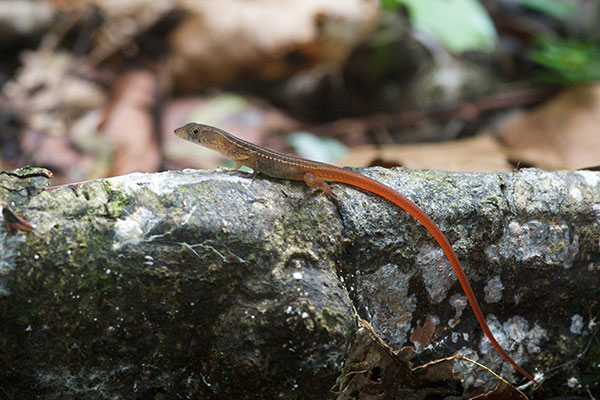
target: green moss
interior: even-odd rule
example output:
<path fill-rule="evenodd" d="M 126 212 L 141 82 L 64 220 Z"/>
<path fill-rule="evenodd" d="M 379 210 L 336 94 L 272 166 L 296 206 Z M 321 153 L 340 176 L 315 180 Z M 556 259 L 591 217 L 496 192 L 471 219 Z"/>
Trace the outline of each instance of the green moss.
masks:
<path fill-rule="evenodd" d="M 105 189 L 108 196 L 108 200 L 106 204 L 106 208 L 108 215 L 112 218 L 117 218 L 121 216 L 122 212 L 129 203 L 131 196 L 128 196 L 124 191 L 113 188 L 108 180 L 102 180 L 102 183 Z"/>
<path fill-rule="evenodd" d="M 339 313 L 332 311 L 327 308 L 324 308 L 321 313 L 321 318 L 320 322 L 322 328 L 326 329 L 330 333 L 343 330 L 343 327 L 341 326 L 343 319 Z"/>

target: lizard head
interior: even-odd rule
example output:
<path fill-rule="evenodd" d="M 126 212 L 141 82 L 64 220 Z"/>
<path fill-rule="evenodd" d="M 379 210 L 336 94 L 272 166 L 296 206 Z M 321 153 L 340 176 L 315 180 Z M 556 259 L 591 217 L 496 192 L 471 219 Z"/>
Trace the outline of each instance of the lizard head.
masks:
<path fill-rule="evenodd" d="M 197 144 L 199 144 L 210 149 L 220 151 L 222 146 L 222 135 L 219 129 L 206 125 L 195 123 L 189 123 L 179 128 L 175 129 L 174 134 L 179 137 Z"/>

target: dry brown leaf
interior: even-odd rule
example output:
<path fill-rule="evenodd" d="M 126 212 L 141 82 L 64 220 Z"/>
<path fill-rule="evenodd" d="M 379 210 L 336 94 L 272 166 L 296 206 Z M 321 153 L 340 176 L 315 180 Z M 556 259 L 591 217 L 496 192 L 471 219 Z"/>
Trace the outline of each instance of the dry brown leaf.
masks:
<path fill-rule="evenodd" d="M 21 142 L 22 147 L 27 159 L 34 165 L 42 165 L 54 171 L 55 175 L 52 179 L 53 184 L 61 184 L 89 179 L 98 176 L 96 175 L 97 161 L 91 154 L 84 154 L 77 151 L 73 148 L 67 136 L 50 135 L 45 132 L 41 132 L 26 128 L 23 130 Z"/>
<path fill-rule="evenodd" d="M 18 230 L 24 232 L 32 232 L 35 228 L 28 223 L 22 213 L 13 211 L 5 204 L 0 204 L 0 208 L 2 208 L 2 212 L 4 223 L 9 235 L 13 233 Z"/>
<path fill-rule="evenodd" d="M 444 380 L 453 380 L 457 379 L 456 375 L 453 368 L 453 360 L 449 358 L 447 359 L 435 360 L 427 364 L 420 366 L 416 367 L 414 370 L 419 379 L 426 381 L 434 382 Z"/>
<path fill-rule="evenodd" d="M 600 84 L 596 84 L 568 89 L 543 105 L 529 112 L 517 114 L 508 120 L 499 130 L 501 140 L 505 143 L 510 158 L 516 162 L 523 162 L 531 166 L 548 169 L 578 169 L 598 165 L 600 160 Z"/>
<path fill-rule="evenodd" d="M 408 361 L 397 358 L 390 347 L 380 338 L 367 321 L 358 318 L 358 328 L 356 336 L 349 351 L 345 365 L 333 391 L 337 394 L 336 398 L 340 400 L 359 399 L 363 400 L 388 399 L 393 399 L 395 395 L 404 388 L 412 388 L 417 382 L 414 378 Z"/>
<path fill-rule="evenodd" d="M 77 61 L 66 52 L 59 51 L 55 52 L 43 50 L 24 52 L 22 56 L 23 63 L 13 80 L 6 83 L 2 90 L 4 95 L 15 112 L 23 114 L 23 118 L 29 128 L 54 135 L 66 135 L 70 124 L 90 110 L 102 107 L 105 103 L 105 97 L 103 89 L 98 85 L 71 73 Z"/>
<path fill-rule="evenodd" d="M 58 14 L 55 9 L 45 2 L 33 1 L 2 1 L 0 4 L 0 25 L 2 28 L 2 35 L 0 35 L 0 42 L 4 46 L 16 45 L 26 37 L 31 37 L 49 29 Z"/>
<path fill-rule="evenodd" d="M 53 184 L 57 184 L 96 178 L 103 174 L 102 161 L 95 153 L 83 151 L 71 138 L 72 128 L 90 116 L 96 110 L 104 106 L 106 99 L 105 90 L 99 85 L 72 72 L 78 61 L 71 55 L 62 51 L 55 51 L 45 48 L 39 50 L 24 52 L 21 57 L 23 62 L 15 77 L 2 88 L 2 93 L 8 102 L 8 108 L 25 122 L 20 144 L 25 158 L 18 163 L 43 165 L 54 170 Z"/>
<path fill-rule="evenodd" d="M 496 388 L 490 392 L 472 397 L 468 400 L 525 400 L 526 398 L 518 391 L 514 388 L 502 382 L 499 382 Z"/>
<path fill-rule="evenodd" d="M 157 83 L 155 74 L 149 71 L 141 70 L 127 72 L 115 82 L 112 102 L 107 111 L 106 117 L 101 127 L 102 130 L 112 145 L 113 161 L 109 176 L 120 175 L 135 172 L 156 172 L 160 166 L 161 158 L 153 115 L 153 110 L 156 104 Z"/>
<path fill-rule="evenodd" d="M 425 348 L 430 344 L 434 333 L 436 328 L 436 323 L 431 315 L 427 315 L 426 319 L 422 326 L 419 327 L 414 330 L 409 339 L 415 346 L 417 353 L 421 352 Z"/>
<path fill-rule="evenodd" d="M 234 0 L 204 1 L 181 0 L 191 16 L 171 35 L 171 46 L 173 50 L 173 67 L 176 77 L 176 85 L 183 91 L 189 91 L 207 86 L 228 83 L 250 76 L 254 79 L 273 80 L 288 76 L 299 69 L 305 69 L 320 63 L 339 66 L 355 46 L 378 24 L 380 6 L 376 0 L 332 0 L 325 2 L 318 0 L 288 1 L 271 0 L 257 1 Z"/>
<path fill-rule="evenodd" d="M 374 146 L 360 146 L 352 149 L 344 159 L 337 161 L 338 165 L 361 167 L 376 165 L 395 166 L 403 166 L 410 169 L 430 169 L 461 172 L 493 172 L 510 171 L 514 168 L 507 160 L 502 146 L 492 137 L 486 135 L 476 136 L 476 137 L 449 142 L 405 145 L 390 145 L 379 148 Z"/>

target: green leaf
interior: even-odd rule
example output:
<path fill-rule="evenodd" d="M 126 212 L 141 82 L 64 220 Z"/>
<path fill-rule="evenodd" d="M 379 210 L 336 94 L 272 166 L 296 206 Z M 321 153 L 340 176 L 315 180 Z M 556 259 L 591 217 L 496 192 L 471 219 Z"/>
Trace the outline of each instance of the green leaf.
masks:
<path fill-rule="evenodd" d="M 342 143 L 337 140 L 329 138 L 321 138 L 307 132 L 296 132 L 289 135 L 288 140 L 291 147 L 302 157 L 317 161 L 330 163 L 342 157 L 347 153 L 347 149 Z"/>
<path fill-rule="evenodd" d="M 577 9 L 575 5 L 569 2 L 562 0 L 520 0 L 521 5 L 537 11 L 543 13 L 547 14 L 556 18 L 565 20 L 570 18 L 574 16 Z"/>
<path fill-rule="evenodd" d="M 383 9 L 389 11 L 394 11 L 398 8 L 399 4 L 399 0 L 380 0 L 380 2 L 382 6 Z"/>
<path fill-rule="evenodd" d="M 553 83 L 566 84 L 570 85 L 585 82 L 600 81 L 600 47 L 594 44 L 582 42 L 571 39 L 545 38 L 538 38 L 535 43 L 530 58 L 544 68 L 540 78 L 545 81 Z"/>
<path fill-rule="evenodd" d="M 430 33 L 436 37 L 451 51 L 458 53 L 470 50 L 479 50 L 484 51 L 491 50 L 497 41 L 497 34 L 494 26 L 487 12 L 477 0 L 397 0 L 408 8 L 411 20 L 414 26 Z"/>

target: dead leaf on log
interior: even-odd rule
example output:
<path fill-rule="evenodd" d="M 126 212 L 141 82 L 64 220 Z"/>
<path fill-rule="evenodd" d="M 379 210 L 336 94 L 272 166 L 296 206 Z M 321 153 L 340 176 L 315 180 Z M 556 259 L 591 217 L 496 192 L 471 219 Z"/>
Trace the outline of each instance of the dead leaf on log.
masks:
<path fill-rule="evenodd" d="M 414 330 L 410 337 L 410 341 L 414 344 L 417 353 L 421 352 L 425 348 L 430 344 L 434 333 L 436 328 L 436 323 L 433 317 L 428 314 L 425 321 L 422 326 L 419 327 Z"/>
<path fill-rule="evenodd" d="M 338 400 L 351 399 L 393 399 L 399 388 L 408 388 L 414 386 L 417 381 L 414 379 L 408 360 L 402 360 L 395 356 L 392 349 L 377 335 L 369 323 L 359 318 L 358 320 L 359 326 L 356 337 L 350 350 L 345 367 L 337 381 L 334 389 Z"/>
<path fill-rule="evenodd" d="M 435 360 L 424 365 L 418 367 L 414 369 L 414 371 L 420 379 L 434 382 L 443 380 L 452 379 L 456 379 L 456 375 L 454 373 L 454 362 L 453 358 L 448 358 L 446 359 Z"/>
<path fill-rule="evenodd" d="M 513 387 L 501 381 L 493 391 L 483 394 L 472 397 L 468 400 L 527 400 L 528 398 L 521 392 L 517 390 Z"/>
<path fill-rule="evenodd" d="M 369 323 L 358 318 L 359 329 L 348 356 L 346 366 L 332 391 L 337 395 L 338 400 L 349 399 L 372 400 L 391 400 L 399 398 L 410 398 L 419 399 L 431 397 L 444 398 L 461 394 L 460 384 L 453 372 L 453 364 L 449 361 L 445 363 L 435 363 L 412 370 L 408 358 L 414 355 L 414 351 L 404 348 L 396 353 L 378 336 Z"/>
<path fill-rule="evenodd" d="M 440 381 L 456 380 L 455 373 L 456 362 L 467 362 L 475 365 L 483 370 L 487 371 L 498 379 L 498 383 L 494 389 L 487 393 L 470 398 L 470 400 L 507 400 L 520 399 L 518 400 L 528 399 L 526 395 L 500 376 L 483 364 L 457 353 L 456 355 L 445 358 L 434 360 L 426 364 L 414 368 L 415 376 L 419 379 L 433 382 Z"/>
<path fill-rule="evenodd" d="M 7 204 L 2 204 L 2 213 L 5 225 L 8 231 L 9 235 L 18 230 L 25 232 L 32 232 L 34 229 L 25 219 L 22 213 L 14 212 L 8 208 Z"/>

